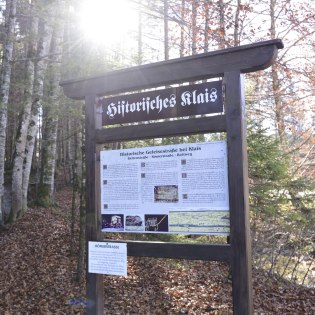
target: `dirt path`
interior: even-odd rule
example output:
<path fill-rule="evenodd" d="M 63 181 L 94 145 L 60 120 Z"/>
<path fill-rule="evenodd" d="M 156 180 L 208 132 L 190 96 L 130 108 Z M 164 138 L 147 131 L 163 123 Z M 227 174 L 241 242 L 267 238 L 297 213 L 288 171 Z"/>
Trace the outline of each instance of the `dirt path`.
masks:
<path fill-rule="evenodd" d="M 70 214 L 71 194 L 68 189 L 58 194 L 57 200 L 59 207 L 46 209 L 42 208 L 33 208 L 9 230 L 0 234 L 0 315 L 44 315 L 55 314 L 59 315 L 84 314 L 85 294 L 85 283 L 78 284 L 74 280 L 76 265 L 75 257 L 71 257 L 69 253 L 70 235 L 69 220 Z M 128 258 L 128 277 L 120 277 L 104 276 L 105 314 L 232 314 L 231 283 L 228 276 L 228 267 L 217 262 L 184 261 L 142 258 Z M 286 282 L 273 280 L 267 277 L 261 272 L 254 271 L 254 300 L 256 314 L 315 314 L 315 290 L 298 287 Z"/>

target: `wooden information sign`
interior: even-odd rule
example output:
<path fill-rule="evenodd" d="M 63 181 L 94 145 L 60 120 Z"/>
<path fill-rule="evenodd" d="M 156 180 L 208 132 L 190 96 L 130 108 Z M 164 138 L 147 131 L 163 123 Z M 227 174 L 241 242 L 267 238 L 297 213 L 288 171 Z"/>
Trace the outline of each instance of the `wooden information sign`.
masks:
<path fill-rule="evenodd" d="M 100 180 L 99 176 L 100 146 L 106 143 L 163 137 L 179 136 L 203 133 L 225 132 L 227 141 L 229 206 L 230 210 L 230 243 L 218 245 L 150 242 L 127 242 L 127 252 L 129 256 L 140 256 L 182 259 L 192 259 L 227 262 L 231 267 L 232 279 L 233 310 L 236 315 L 253 315 L 251 272 L 251 255 L 248 198 L 248 187 L 246 133 L 246 122 L 242 74 L 265 69 L 276 60 L 278 49 L 284 48 L 281 40 L 277 39 L 187 57 L 110 72 L 98 77 L 86 78 L 61 82 L 65 95 L 74 99 L 85 99 L 86 108 L 86 180 L 87 206 L 86 241 L 99 242 L 104 240 L 101 232 L 100 201 Z M 104 313 L 103 296 L 103 278 L 101 274 L 87 273 L 87 315 L 99 315 Z M 135 121 L 164 119 L 178 116 L 190 116 L 190 119 L 183 119 L 134 125 L 115 125 Z M 190 82 L 208 79 L 219 78 L 223 81 L 211 81 L 201 85 L 184 85 Z M 157 91 L 138 94 L 130 94 L 138 91 L 157 87 Z M 162 88 L 174 84 L 185 84 L 177 88 Z M 211 98 L 211 90 L 216 89 L 217 99 Z M 197 115 L 210 113 L 207 117 L 195 117 Z M 103 128 L 102 124 L 114 126 L 110 128 Z"/>
<path fill-rule="evenodd" d="M 222 81 L 215 81 L 206 83 L 171 88 L 142 93 L 130 94 L 106 98 L 101 98 L 98 102 L 102 107 L 102 119 L 103 125 L 110 125 L 126 123 L 179 117 L 223 112 L 222 91 Z"/>

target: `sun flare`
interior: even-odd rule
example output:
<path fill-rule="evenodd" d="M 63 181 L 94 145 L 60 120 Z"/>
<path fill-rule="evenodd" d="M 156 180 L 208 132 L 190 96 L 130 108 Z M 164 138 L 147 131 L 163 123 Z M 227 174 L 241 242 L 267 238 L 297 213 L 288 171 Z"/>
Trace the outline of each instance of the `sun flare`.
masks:
<path fill-rule="evenodd" d="M 105 45 L 109 45 L 121 42 L 130 36 L 137 28 L 138 19 L 136 10 L 128 0 L 83 0 L 79 10 L 79 24 L 82 32 L 86 40 L 99 44 Z"/>

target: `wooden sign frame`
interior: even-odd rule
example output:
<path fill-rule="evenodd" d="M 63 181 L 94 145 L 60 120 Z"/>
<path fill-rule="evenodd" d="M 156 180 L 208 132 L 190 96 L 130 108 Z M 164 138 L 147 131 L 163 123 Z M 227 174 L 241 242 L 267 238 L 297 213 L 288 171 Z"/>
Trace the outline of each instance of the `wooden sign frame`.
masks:
<path fill-rule="evenodd" d="M 215 245 L 150 242 L 127 242 L 128 256 L 140 256 L 182 259 L 192 259 L 227 262 L 231 267 L 232 275 L 232 286 L 233 310 L 235 315 L 253 315 L 252 287 L 251 278 L 251 245 L 249 220 L 246 127 L 244 92 L 242 74 L 265 69 L 276 60 L 278 49 L 284 48 L 281 40 L 276 39 L 183 58 L 176 59 L 110 72 L 101 76 L 60 82 L 65 95 L 73 99 L 85 99 L 86 117 L 86 139 L 85 143 L 86 155 L 86 193 L 87 198 L 86 221 L 86 242 L 93 241 L 102 241 L 104 236 L 101 232 L 99 198 L 100 191 L 99 174 L 99 158 L 100 146 L 106 143 L 124 141 L 206 133 L 226 132 L 228 148 L 228 167 L 229 189 L 230 219 L 230 244 Z M 221 115 L 147 124 L 108 128 L 102 128 L 102 116 L 97 105 L 97 101 L 100 97 L 132 91 L 213 78 L 223 77 L 225 113 Z M 103 276 L 98 274 L 87 274 L 87 315 L 103 314 L 104 309 L 103 300 Z"/>

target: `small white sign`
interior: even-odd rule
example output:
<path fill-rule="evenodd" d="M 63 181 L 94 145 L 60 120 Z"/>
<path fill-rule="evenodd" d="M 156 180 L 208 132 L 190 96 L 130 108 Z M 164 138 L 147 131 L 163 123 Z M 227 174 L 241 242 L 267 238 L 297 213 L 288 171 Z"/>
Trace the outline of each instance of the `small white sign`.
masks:
<path fill-rule="evenodd" d="M 88 257 L 88 272 L 91 273 L 112 275 L 123 276 L 127 276 L 127 243 L 105 242 L 89 242 Z"/>

